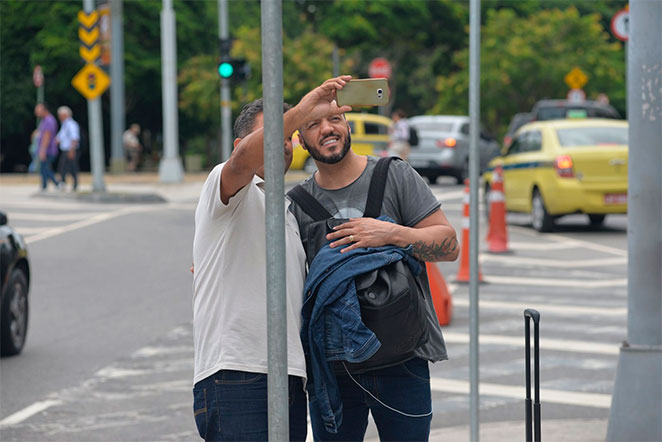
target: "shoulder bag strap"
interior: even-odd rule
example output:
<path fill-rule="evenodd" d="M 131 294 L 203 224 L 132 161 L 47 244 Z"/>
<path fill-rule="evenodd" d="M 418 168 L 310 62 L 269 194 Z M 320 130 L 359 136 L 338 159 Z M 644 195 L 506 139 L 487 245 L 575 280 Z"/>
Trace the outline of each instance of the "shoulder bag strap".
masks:
<path fill-rule="evenodd" d="M 320 221 L 334 217 L 322 205 L 319 201 L 312 196 L 309 192 L 300 185 L 297 185 L 288 192 L 287 194 L 294 202 L 300 206 L 303 211 L 316 221 Z"/>
<path fill-rule="evenodd" d="M 374 169 L 369 188 L 366 206 L 364 213 L 364 217 L 368 217 L 377 218 L 381 213 L 383 199 L 388 172 L 391 161 L 396 157 L 384 157 L 379 159 Z"/>

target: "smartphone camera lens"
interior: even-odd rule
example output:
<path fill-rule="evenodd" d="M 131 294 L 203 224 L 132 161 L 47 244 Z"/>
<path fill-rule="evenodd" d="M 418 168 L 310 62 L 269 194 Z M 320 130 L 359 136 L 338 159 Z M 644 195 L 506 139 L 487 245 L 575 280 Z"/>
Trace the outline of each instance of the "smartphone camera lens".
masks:
<path fill-rule="evenodd" d="M 383 89 L 379 88 L 378 87 L 377 92 L 378 97 L 380 100 L 383 96 Z"/>

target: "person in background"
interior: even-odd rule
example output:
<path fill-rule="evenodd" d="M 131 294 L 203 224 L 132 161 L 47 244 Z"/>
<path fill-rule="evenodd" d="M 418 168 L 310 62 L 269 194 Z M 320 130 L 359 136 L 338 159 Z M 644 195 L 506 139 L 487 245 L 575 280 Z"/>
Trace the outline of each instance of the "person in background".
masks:
<path fill-rule="evenodd" d="M 141 129 L 138 124 L 134 123 L 123 133 L 123 143 L 126 154 L 128 158 L 127 170 L 131 172 L 135 172 L 140 161 L 142 150 L 142 146 L 138 139 Z"/>
<path fill-rule="evenodd" d="M 61 177 L 62 188 L 66 183 L 66 177 L 67 173 L 71 173 L 73 180 L 73 185 L 72 190 L 76 192 L 78 184 L 78 164 L 80 137 L 80 132 L 78 123 L 72 117 L 72 110 L 67 106 L 60 106 L 57 111 L 58 118 L 61 123 L 61 127 L 56 137 L 56 141 L 59 145 L 61 152 L 58 169 Z"/>
<path fill-rule="evenodd" d="M 40 162 L 40 171 L 42 179 L 41 191 L 46 191 L 48 182 L 52 181 L 56 187 L 60 186 L 52 169 L 52 165 L 58 153 L 58 148 L 55 139 L 57 131 L 57 123 L 53 115 L 49 112 L 48 107 L 45 103 L 36 104 L 35 111 L 35 115 L 41 119 L 38 129 L 38 154 Z"/>
<path fill-rule="evenodd" d="M 396 110 L 391 116 L 393 123 L 390 129 L 389 154 L 391 156 L 397 156 L 406 161 L 408 157 L 410 149 L 409 140 L 409 125 L 403 110 Z"/>

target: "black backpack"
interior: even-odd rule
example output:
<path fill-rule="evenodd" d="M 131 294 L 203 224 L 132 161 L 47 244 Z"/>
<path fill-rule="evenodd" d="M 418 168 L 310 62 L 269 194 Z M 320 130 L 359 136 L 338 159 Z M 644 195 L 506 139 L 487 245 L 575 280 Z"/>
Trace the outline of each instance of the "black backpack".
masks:
<path fill-rule="evenodd" d="M 408 141 L 410 146 L 416 146 L 419 144 L 419 140 L 417 131 L 414 127 L 410 125 L 409 128 L 409 141 Z"/>
<path fill-rule="evenodd" d="M 359 373 L 398 364 L 412 358 L 415 350 L 426 343 L 429 338 L 429 331 L 427 327 L 425 302 L 422 284 L 404 261 L 401 260 L 354 278 L 363 322 L 377 337 L 382 345 L 378 351 L 369 359 L 361 363 L 345 363 L 346 368 L 352 373 Z M 309 266 L 317 252 L 329 241 L 324 237 L 332 231 L 333 227 L 347 221 L 346 219 L 336 219 L 308 192 L 301 185 L 297 185 L 287 194 L 307 214 L 314 220 L 301 234 Z M 378 160 L 371 179 L 364 216 L 376 218 L 380 216 L 388 170 L 391 161 L 400 158 L 386 157 Z"/>

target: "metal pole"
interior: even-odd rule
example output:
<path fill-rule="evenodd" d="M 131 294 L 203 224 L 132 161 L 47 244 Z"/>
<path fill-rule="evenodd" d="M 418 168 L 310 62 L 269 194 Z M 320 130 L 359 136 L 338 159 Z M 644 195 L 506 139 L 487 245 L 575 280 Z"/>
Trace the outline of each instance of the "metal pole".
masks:
<path fill-rule="evenodd" d="M 470 434 L 471 441 L 479 442 L 479 324 L 478 269 L 479 213 L 479 150 L 478 146 L 480 129 L 480 0 L 470 0 L 470 45 L 469 52 L 470 76 L 469 99 L 470 133 L 469 171 L 470 185 L 470 283 L 469 287 L 470 303 Z"/>
<path fill-rule="evenodd" d="M 92 188 L 93 192 L 105 192 L 104 173 L 105 162 L 104 155 L 104 145 L 102 131 L 102 117 L 100 97 L 92 100 L 88 100 L 88 121 L 92 178 Z M 86 13 L 91 13 L 95 8 L 95 4 L 94 0 L 83 0 L 83 8 Z"/>
<path fill-rule="evenodd" d="M 172 0 L 163 0 L 163 8 L 161 12 L 161 48 L 163 111 L 164 156 L 161 160 L 159 166 L 159 182 L 178 183 L 183 180 L 183 169 L 181 159 L 179 155 L 177 99 L 177 91 L 176 76 L 177 72 L 176 51 L 176 29 L 175 14 L 172 8 Z"/>
<path fill-rule="evenodd" d="M 340 69 L 339 52 L 336 43 L 333 43 L 332 61 L 333 63 L 333 77 L 338 77 L 340 74 Z"/>
<path fill-rule="evenodd" d="M 226 161 L 230 156 L 232 149 L 232 141 L 231 110 L 231 99 L 230 80 L 223 78 L 221 80 L 221 134 L 221 161 Z M 228 19 L 227 0 L 219 0 L 219 6 L 218 10 L 219 18 L 219 36 L 221 40 L 228 40 L 230 37 Z"/>
<path fill-rule="evenodd" d="M 266 212 L 267 280 L 268 369 L 268 416 L 270 441 L 289 441 L 288 388 L 286 310 L 286 282 L 284 220 L 284 164 L 283 145 L 284 141 L 283 126 L 282 13 L 282 0 L 263 0 L 261 4 L 263 93 L 264 97 L 264 143 Z"/>
<path fill-rule="evenodd" d="M 110 91 L 111 95 L 111 161 L 110 165 L 112 173 L 120 173 L 125 171 L 125 162 L 122 137 L 125 127 L 125 98 L 124 75 L 123 19 L 123 0 L 111 0 L 111 63 L 110 70 L 112 82 Z"/>
<path fill-rule="evenodd" d="M 628 325 L 627 339 L 621 347 L 612 399 L 607 436 L 608 441 L 657 441 L 662 440 L 662 313 L 662 279 L 660 273 L 662 266 L 662 180 L 662 150 L 659 145 L 662 135 L 662 35 L 659 26 L 662 21 L 662 2 L 653 0 L 630 0 L 630 16 L 628 62 L 628 111 L 629 131 L 628 188 Z"/>

